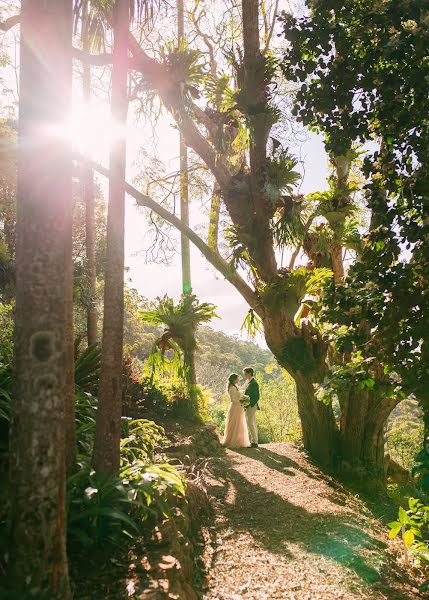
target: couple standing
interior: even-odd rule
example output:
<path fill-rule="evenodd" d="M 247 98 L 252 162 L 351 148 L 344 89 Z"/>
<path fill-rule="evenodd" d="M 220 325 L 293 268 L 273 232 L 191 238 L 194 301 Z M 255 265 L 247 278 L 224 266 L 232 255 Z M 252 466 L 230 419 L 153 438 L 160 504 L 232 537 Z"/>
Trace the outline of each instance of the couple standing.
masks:
<path fill-rule="evenodd" d="M 245 380 L 244 386 L 240 389 L 239 385 L 240 381 L 239 375 L 232 373 L 228 379 L 228 386 L 227 390 L 230 398 L 230 404 L 226 419 L 225 428 L 225 432 L 222 444 L 227 447 L 232 448 L 247 447 L 258 448 L 258 434 L 256 420 L 256 413 L 259 408 L 258 403 L 260 397 L 259 390 L 259 386 L 254 376 L 254 372 L 253 368 L 249 367 L 242 370 Z"/>

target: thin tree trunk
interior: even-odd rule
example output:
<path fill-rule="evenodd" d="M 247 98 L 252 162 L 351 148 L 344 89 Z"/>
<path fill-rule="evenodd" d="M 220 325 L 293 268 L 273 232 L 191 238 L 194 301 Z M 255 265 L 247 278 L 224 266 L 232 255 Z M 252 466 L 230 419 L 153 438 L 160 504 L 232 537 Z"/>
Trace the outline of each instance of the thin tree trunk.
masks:
<path fill-rule="evenodd" d="M 97 310 L 97 288 L 95 229 L 94 174 L 89 162 L 84 162 L 82 168 L 82 193 L 85 206 L 85 233 L 86 255 L 86 274 L 89 297 L 87 312 L 87 339 L 88 345 L 96 344 L 98 337 L 97 323 L 98 319 Z M 89 64 L 83 62 L 83 100 L 86 106 L 90 106 L 91 96 L 91 68 Z M 82 20 L 82 45 L 85 52 L 90 52 L 90 40 L 88 30 L 88 0 L 86 0 L 84 6 Z"/>
<path fill-rule="evenodd" d="M 221 197 L 220 188 L 217 182 L 215 182 L 213 188 L 212 198 L 210 212 L 210 218 L 208 236 L 208 245 L 213 251 L 218 251 L 219 224 L 221 201 Z"/>
<path fill-rule="evenodd" d="M 187 371 L 186 377 L 188 385 L 190 389 L 197 384 L 196 371 L 195 357 L 195 353 L 194 348 L 190 350 L 184 350 L 184 360 Z"/>
<path fill-rule="evenodd" d="M 5 205 L 4 224 L 4 229 L 3 229 L 5 241 L 10 257 L 13 260 L 15 256 L 16 234 L 16 209 L 15 204 L 16 200 L 15 195 L 15 191 L 12 187 L 8 185 L 5 193 L 2 199 Z"/>
<path fill-rule="evenodd" d="M 66 551 L 65 481 L 65 412 L 68 392 L 70 321 L 68 311 L 71 300 L 71 254 L 70 250 L 72 202 L 71 183 L 71 147 L 68 141 L 51 133 L 64 122 L 70 108 L 72 68 L 71 46 L 72 34 L 72 0 L 22 0 L 21 12 L 20 87 L 16 272 L 15 384 L 10 440 L 11 513 L 10 574 L 14 591 L 25 596 L 66 600 L 70 597 Z"/>
<path fill-rule="evenodd" d="M 66 269 L 66 300 L 65 304 L 67 324 L 65 341 L 66 343 L 66 360 L 65 365 L 66 381 L 66 385 L 64 393 L 65 407 L 65 451 L 66 475 L 69 476 L 76 470 L 77 456 L 76 415 L 75 382 L 74 332 L 73 327 L 73 262 L 67 260 Z M 73 226 L 72 207 L 67 215 L 69 221 L 67 228 L 68 234 L 66 252 L 66 257 L 72 257 L 73 247 L 72 230 Z"/>
<path fill-rule="evenodd" d="M 179 147 L 180 153 L 180 214 L 182 222 L 189 227 L 189 188 L 188 165 L 188 160 L 187 147 L 184 141 L 182 134 L 178 134 L 180 135 Z M 182 289 L 184 294 L 188 294 L 192 292 L 190 255 L 190 243 L 188 238 L 181 232 L 181 249 L 182 271 Z M 177 9 L 178 13 L 177 17 L 178 35 L 179 44 L 184 35 L 184 0 L 177 0 Z"/>
<path fill-rule="evenodd" d="M 124 236 L 125 202 L 126 140 L 125 131 L 128 105 L 127 90 L 127 53 L 129 30 L 129 0 L 119 0 L 115 3 L 113 12 L 114 34 L 113 66 L 112 79 L 112 118 L 124 127 L 124 135 L 112 144 L 110 159 L 109 199 L 107 229 L 107 244 L 101 367 L 96 428 L 93 457 L 93 462 L 97 471 L 115 473 L 119 470 L 120 448 L 121 403 L 122 398 L 121 387 L 122 375 L 124 315 Z"/>

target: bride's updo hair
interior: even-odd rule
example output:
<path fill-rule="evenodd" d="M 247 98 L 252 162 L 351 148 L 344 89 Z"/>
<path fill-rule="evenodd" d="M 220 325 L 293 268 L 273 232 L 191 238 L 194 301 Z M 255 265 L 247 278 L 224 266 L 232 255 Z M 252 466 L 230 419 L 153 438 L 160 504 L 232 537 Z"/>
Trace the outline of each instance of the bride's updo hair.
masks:
<path fill-rule="evenodd" d="M 229 390 L 231 386 L 236 386 L 236 379 L 239 378 L 239 375 L 235 373 L 233 373 L 229 375 L 228 380 L 228 385 L 227 389 Z"/>

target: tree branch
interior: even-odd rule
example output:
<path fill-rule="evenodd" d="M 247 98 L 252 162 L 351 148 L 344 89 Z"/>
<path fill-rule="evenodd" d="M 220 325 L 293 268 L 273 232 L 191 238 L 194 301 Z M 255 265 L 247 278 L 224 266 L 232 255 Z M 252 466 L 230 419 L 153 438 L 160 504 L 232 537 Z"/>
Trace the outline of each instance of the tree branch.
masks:
<path fill-rule="evenodd" d="M 279 0 L 276 0 L 276 3 L 275 3 L 273 16 L 270 29 L 269 30 L 266 40 L 264 48 L 264 55 L 269 49 L 272 37 L 274 32 L 277 15 L 279 4 Z"/>
<path fill-rule="evenodd" d="M 131 185 L 126 182 L 125 187 L 126 192 L 136 200 L 138 205 L 148 208 L 154 212 L 181 232 L 197 247 L 210 264 L 224 276 L 237 290 L 255 312 L 261 317 L 263 316 L 263 309 L 259 304 L 257 295 L 254 291 L 236 271 L 232 269 L 228 262 L 216 252 L 211 249 L 195 232 L 178 218 L 149 197 L 143 194 Z M 110 175 L 109 169 L 91 161 L 91 166 L 95 171 L 108 178 Z M 76 158 L 81 161 L 81 156 Z"/>
<path fill-rule="evenodd" d="M 215 150 L 200 132 L 194 122 L 188 114 L 181 88 L 177 83 L 172 81 L 167 70 L 163 64 L 148 56 L 133 36 L 130 35 L 129 46 L 135 60 L 133 68 L 140 71 L 146 79 L 148 79 L 151 85 L 159 94 L 167 110 L 171 113 L 179 127 L 187 146 L 191 148 L 201 157 L 218 181 L 223 191 L 229 190 L 231 179 L 231 173 L 223 158 L 218 155 Z M 195 112 L 198 112 L 198 107 L 195 107 Z"/>
<path fill-rule="evenodd" d="M 18 14 L 10 17 L 5 20 L 6 21 L 0 22 L 0 30 L 5 32 L 8 31 L 16 25 L 20 23 L 21 19 L 21 15 Z"/>
<path fill-rule="evenodd" d="M 108 53 L 92 54 L 83 50 L 73 47 L 72 52 L 74 58 L 79 60 L 86 64 L 96 66 L 105 66 L 113 63 L 113 54 Z"/>

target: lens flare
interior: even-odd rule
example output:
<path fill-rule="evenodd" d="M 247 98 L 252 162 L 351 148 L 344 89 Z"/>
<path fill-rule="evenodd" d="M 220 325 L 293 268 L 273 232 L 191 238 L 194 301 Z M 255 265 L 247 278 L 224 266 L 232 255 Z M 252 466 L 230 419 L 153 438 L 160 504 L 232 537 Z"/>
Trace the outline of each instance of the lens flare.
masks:
<path fill-rule="evenodd" d="M 94 160 L 101 160 L 107 158 L 112 143 L 124 137 L 126 132 L 125 128 L 113 120 L 110 114 L 110 108 L 108 104 L 94 104 L 88 105 L 82 102 L 73 103 L 73 107 L 69 117 L 64 124 L 64 130 L 63 135 L 72 141 L 74 151 L 78 152 Z"/>

